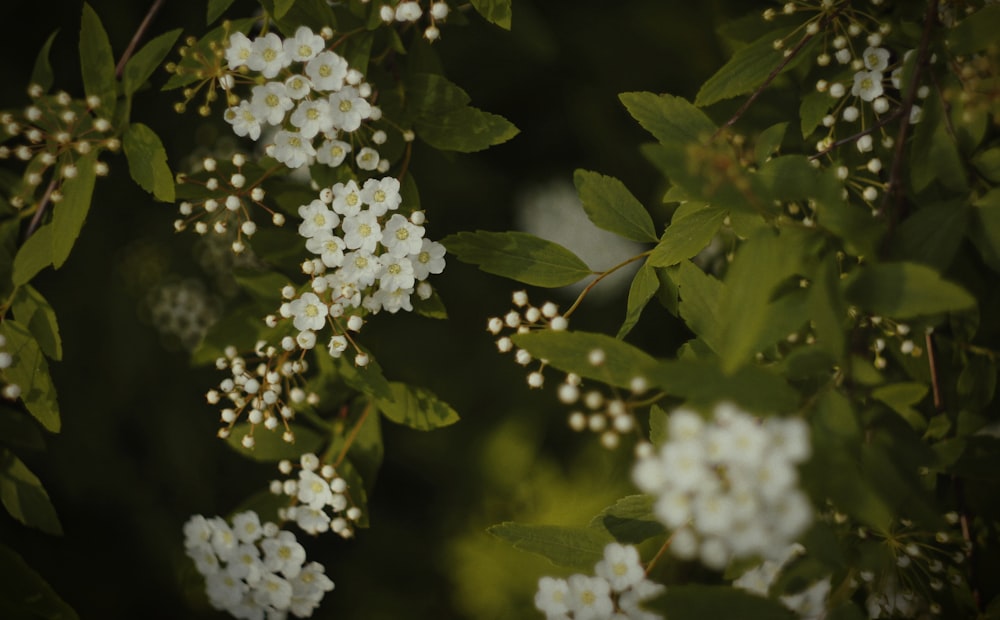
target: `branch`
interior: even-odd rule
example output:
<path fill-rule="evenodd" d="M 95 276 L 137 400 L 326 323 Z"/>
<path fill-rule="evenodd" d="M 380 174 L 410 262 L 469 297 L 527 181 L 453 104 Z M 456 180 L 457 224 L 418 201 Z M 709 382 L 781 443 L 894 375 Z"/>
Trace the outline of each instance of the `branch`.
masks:
<path fill-rule="evenodd" d="M 45 211 L 50 202 L 51 195 L 57 186 L 57 179 L 53 177 L 40 200 L 37 208 L 31 220 L 25 233 L 24 242 L 38 229 Z"/>
<path fill-rule="evenodd" d="M 116 78 L 121 79 L 126 64 L 133 54 L 140 40 L 141 40 L 156 14 L 164 4 L 165 0 L 155 0 L 143 20 L 134 34 L 128 46 L 116 66 L 115 72 Z"/>

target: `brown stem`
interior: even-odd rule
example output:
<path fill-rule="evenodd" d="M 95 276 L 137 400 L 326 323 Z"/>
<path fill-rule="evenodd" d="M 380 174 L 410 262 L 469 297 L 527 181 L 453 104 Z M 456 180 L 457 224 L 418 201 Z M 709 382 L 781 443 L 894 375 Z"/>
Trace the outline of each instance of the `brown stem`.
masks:
<path fill-rule="evenodd" d="M 903 200 L 902 185 L 903 155 L 910 124 L 910 114 L 919 88 L 920 76 L 928 62 L 930 41 L 933 26 L 938 10 L 939 0 L 930 0 L 924 20 L 924 27 L 919 46 L 917 59 L 911 83 L 900 107 L 900 128 L 895 142 L 892 165 L 881 210 L 883 214 L 892 206 L 888 216 L 888 225 L 890 234 L 899 218 Z"/>
<path fill-rule="evenodd" d="M 930 374 L 933 396 L 934 408 L 940 412 L 943 408 L 943 404 L 936 367 L 935 351 L 932 332 L 928 331 L 925 336 L 925 346 L 927 351 Z"/>
<path fill-rule="evenodd" d="M 887 125 L 900 116 L 902 110 L 898 109 L 892 113 L 885 116 L 869 128 L 833 142 L 830 146 L 809 157 L 810 160 L 815 160 L 844 145 L 855 142 L 862 137 L 873 133 L 877 130 Z"/>
<path fill-rule="evenodd" d="M 116 66 L 115 72 L 116 78 L 121 79 L 126 64 L 133 54 L 140 40 L 141 40 L 156 14 L 164 4 L 165 0 L 155 0 L 138 28 L 134 34 L 129 44 Z"/>
<path fill-rule="evenodd" d="M 51 195 L 57 186 L 57 179 L 53 178 L 50 182 L 40 200 L 37 208 L 26 230 L 24 237 L 25 242 L 39 228 L 42 218 L 47 207 L 50 202 Z"/>
<path fill-rule="evenodd" d="M 349 435 L 345 438 L 345 442 L 336 460 L 332 465 L 335 468 L 341 465 L 346 457 L 349 450 L 353 443 L 356 439 L 369 414 L 373 408 L 373 404 L 370 400 L 362 412 L 357 422 L 351 431 Z"/>
<path fill-rule="evenodd" d="M 983 611 L 982 599 L 978 582 L 978 570 L 976 566 L 977 557 L 975 541 L 971 531 L 970 523 L 974 518 L 968 509 L 965 500 L 963 481 L 955 476 L 954 480 L 956 491 L 956 497 L 959 509 L 959 521 L 963 538 L 967 546 L 966 556 L 968 567 L 969 586 L 976 610 Z"/>
<path fill-rule="evenodd" d="M 648 576 L 656 564 L 658 562 L 669 547 L 672 541 L 674 534 L 670 535 L 655 555 L 646 566 L 645 571 L 646 576 Z"/>

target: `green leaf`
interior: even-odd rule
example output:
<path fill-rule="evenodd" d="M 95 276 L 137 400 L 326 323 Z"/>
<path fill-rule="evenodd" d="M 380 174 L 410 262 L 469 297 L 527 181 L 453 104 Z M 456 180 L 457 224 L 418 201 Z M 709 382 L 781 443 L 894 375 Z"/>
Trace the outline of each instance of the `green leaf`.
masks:
<path fill-rule="evenodd" d="M 792 412 L 798 408 L 800 398 L 798 393 L 780 376 L 762 367 L 751 365 L 742 366 L 734 374 L 725 374 L 715 360 L 681 359 L 660 362 L 648 376 L 650 384 L 664 390 L 668 395 L 682 398 L 694 406 L 708 406 L 724 400 L 736 402 L 748 410 L 764 415 Z"/>
<path fill-rule="evenodd" d="M 0 441 L 13 448 L 38 451 L 44 449 L 45 442 L 38 425 L 31 417 L 0 402 Z"/>
<path fill-rule="evenodd" d="M 660 142 L 665 144 L 674 143 L 699 142 L 711 136 L 716 130 L 716 126 L 705 113 L 685 99 L 667 94 L 661 95 L 645 92 L 629 92 L 620 94 L 619 98 L 633 117 Z"/>
<path fill-rule="evenodd" d="M 699 209 L 671 222 L 647 261 L 654 267 L 664 267 L 677 264 L 696 255 L 709 244 L 728 214 L 726 210 L 707 205 Z"/>
<path fill-rule="evenodd" d="M 26 240 L 18 250 L 15 256 L 13 265 L 12 280 L 15 286 L 20 286 L 25 284 L 35 277 L 41 270 L 53 264 L 52 225 L 46 224 L 36 230 L 34 234 Z"/>
<path fill-rule="evenodd" d="M 984 259 L 995 271 L 1000 271 L 1000 188 L 994 188 L 973 202 L 974 208 L 974 220 L 968 231 L 972 240 L 979 250 Z"/>
<path fill-rule="evenodd" d="M 906 319 L 924 315 L 961 311 L 975 307 L 977 300 L 959 285 L 943 279 L 937 271 L 928 267 L 912 263 L 898 262 L 870 265 L 859 270 L 848 282 L 845 294 L 848 301 L 874 313 L 901 319 Z"/>
<path fill-rule="evenodd" d="M 593 273 L 581 259 L 562 246 L 527 233 L 513 231 L 503 232 L 477 231 L 459 233 L 447 236 L 441 242 L 448 250 L 464 262 L 478 265 L 482 271 L 509 278 L 531 285 L 550 288 L 560 287 L 572 284 Z"/>
<path fill-rule="evenodd" d="M 24 525 L 35 528 L 52 535 L 62 535 L 63 531 L 54 507 L 40 481 L 15 454 L 5 449 L 0 449 L 0 499 L 9 514 Z"/>
<path fill-rule="evenodd" d="M 544 330 L 514 335 L 513 340 L 517 346 L 527 350 L 533 357 L 547 360 L 548 364 L 567 373 L 575 373 L 585 378 L 594 379 L 621 388 L 628 388 L 635 377 L 647 377 L 656 366 L 657 361 L 639 348 L 604 334 L 594 333 Z M 589 361 L 590 354 L 597 350 L 603 351 L 603 361 L 596 366 Z"/>
<path fill-rule="evenodd" d="M 961 22 L 951 29 L 947 36 L 950 52 L 954 54 L 967 54 L 986 49 L 991 45 L 995 45 L 997 32 L 1000 31 L 1000 6 L 989 5 L 965 17 Z"/>
<path fill-rule="evenodd" d="M 82 15 L 79 50 L 84 90 L 87 96 L 97 96 L 100 101 L 100 114 L 106 118 L 110 118 L 114 116 L 116 94 L 115 63 L 110 42 L 98 16 L 88 3 L 84 3 Z"/>
<path fill-rule="evenodd" d="M 146 82 L 167 56 L 181 33 L 183 29 L 176 29 L 158 36 L 147 43 L 126 63 L 123 73 L 123 89 L 126 97 L 130 97 Z"/>
<path fill-rule="evenodd" d="M 7 340 L 6 350 L 13 358 L 13 364 L 6 369 L 6 377 L 10 383 L 17 384 L 21 390 L 21 398 L 28 410 L 42 425 L 47 430 L 54 433 L 59 432 L 61 425 L 55 388 L 50 377 L 47 362 L 38 344 L 29 331 L 17 321 L 8 319 L 0 323 L 0 332 Z"/>
<path fill-rule="evenodd" d="M 208 3 L 206 17 L 206 26 L 214 22 L 233 4 L 234 0 L 208 0 Z"/>
<path fill-rule="evenodd" d="M 644 308 L 660 289 L 660 281 L 655 269 L 650 266 L 647 260 L 638 270 L 631 284 L 628 295 L 626 316 L 615 338 L 621 339 L 625 337 L 637 323 Z"/>
<path fill-rule="evenodd" d="M 758 164 L 762 164 L 773 154 L 780 150 L 781 144 L 787 131 L 789 122 L 782 122 L 771 126 L 761 132 L 758 136 L 754 147 L 755 151 L 755 160 Z"/>
<path fill-rule="evenodd" d="M 510 30 L 512 18 L 511 0 L 471 0 L 471 3 L 477 11 L 488 21 L 506 30 Z"/>
<path fill-rule="evenodd" d="M 658 445 L 665 443 L 668 438 L 667 428 L 668 418 L 666 411 L 659 406 L 654 404 L 650 407 L 649 416 L 649 425 L 650 429 L 649 438 L 651 443 Z"/>
<path fill-rule="evenodd" d="M 657 238 L 651 218 L 643 206 L 629 191 L 621 181 L 615 178 L 584 170 L 576 170 L 574 174 L 574 183 L 588 218 L 598 227 L 639 242 L 656 242 Z"/>
<path fill-rule="evenodd" d="M 721 350 L 723 333 L 726 325 L 721 320 L 721 305 L 725 292 L 725 284 L 706 273 L 689 261 L 683 261 L 676 271 L 672 273 L 672 277 L 678 288 L 680 297 L 679 309 L 680 315 L 690 329 L 697 335 L 712 349 L 717 352 Z"/>
<path fill-rule="evenodd" d="M 30 83 L 38 85 L 42 87 L 43 92 L 47 92 L 52 86 L 54 79 L 54 75 L 50 60 L 50 51 L 55 38 L 58 33 L 58 29 L 51 34 L 43 45 L 38 54 L 31 74 Z"/>
<path fill-rule="evenodd" d="M 139 123 L 132 123 L 125 132 L 123 138 L 123 147 L 128 162 L 130 174 L 136 183 L 160 201 L 171 203 L 175 200 L 175 190 L 173 174 L 167 164 L 167 156 L 162 143 L 156 133 L 146 125 Z"/>
<path fill-rule="evenodd" d="M 955 257 L 967 232 L 972 213 L 967 199 L 924 205 L 905 219 L 899 227 L 893 238 L 894 242 L 890 249 L 890 256 L 895 259 L 908 260 L 925 264 L 942 272 L 946 270 Z"/>
<path fill-rule="evenodd" d="M 418 120 L 414 126 L 415 131 L 426 143 L 435 148 L 466 153 L 476 152 L 507 141 L 519 133 L 518 129 L 503 117 L 483 111 L 473 107 L 463 107 L 434 118 L 426 117 Z"/>
<path fill-rule="evenodd" d="M 432 118 L 465 107 L 470 103 L 471 99 L 465 91 L 442 75 L 431 73 L 415 73 L 407 77 L 406 84 L 406 113 L 416 118 Z"/>
<path fill-rule="evenodd" d="M 12 620 L 80 620 L 75 611 L 61 599 L 48 583 L 29 566 L 19 554 L 0 543 L 0 573 L 3 577 L 0 581 L 0 616 Z"/>
<path fill-rule="evenodd" d="M 277 271 L 264 271 L 245 269 L 233 269 L 233 276 L 240 287 L 258 301 L 272 303 L 284 286 L 292 284 L 287 277 Z"/>
<path fill-rule="evenodd" d="M 269 430 L 258 424 L 252 434 L 255 441 L 254 447 L 249 449 L 244 447 L 241 442 L 246 435 L 252 431 L 249 423 L 242 423 L 234 426 L 226 440 L 227 445 L 235 451 L 252 460 L 263 462 L 275 462 L 285 459 L 297 460 L 300 455 L 309 452 L 315 453 L 320 450 L 324 440 L 322 435 L 304 426 L 294 424 L 290 425 L 295 437 L 294 442 L 290 443 L 283 441 L 284 428 L 280 426 L 275 430 Z"/>
<path fill-rule="evenodd" d="M 374 357 L 370 355 L 370 361 L 366 367 L 356 367 L 352 360 L 342 357 L 336 360 L 337 371 L 345 383 L 352 388 L 377 400 L 387 400 L 392 398 L 392 387 L 385 377 L 380 365 Z"/>
<path fill-rule="evenodd" d="M 694 101 L 697 106 L 704 107 L 722 100 L 749 93 L 764 83 L 765 79 L 785 61 L 782 52 L 774 49 L 773 42 L 792 32 L 790 27 L 765 34 L 736 52 L 729 61 L 703 84 Z M 781 69 L 781 74 L 813 55 L 808 50 L 803 49 Z"/>
<path fill-rule="evenodd" d="M 80 233 L 90 208 L 96 179 L 96 153 L 91 153 L 76 161 L 77 175 L 63 183 L 62 190 L 64 198 L 54 210 L 51 224 L 52 232 L 52 264 L 57 270 L 65 263 Z"/>
<path fill-rule="evenodd" d="M 928 386 L 922 383 L 908 382 L 903 382 L 880 387 L 872 391 L 872 397 L 884 403 L 908 422 L 915 431 L 922 432 L 927 428 L 927 421 L 921 413 L 915 410 L 913 406 L 920 402 L 926 395 L 928 391 Z"/>
<path fill-rule="evenodd" d="M 412 304 L 415 312 L 420 315 L 428 318 L 444 320 L 448 318 L 447 310 L 440 296 L 434 291 L 428 299 L 421 299 L 419 296 L 412 300 Z"/>
<path fill-rule="evenodd" d="M 12 301 L 11 306 L 15 319 L 21 324 L 26 326 L 34 336 L 42 351 L 49 357 L 56 360 L 60 360 L 62 356 L 62 346 L 57 319 L 54 310 L 40 293 L 29 285 L 24 285 L 18 288 Z"/>
<path fill-rule="evenodd" d="M 915 192 L 921 192 L 935 180 L 939 180 L 944 186 L 957 192 L 967 193 L 969 189 L 965 163 L 952 134 L 948 129 L 942 104 L 937 96 L 926 99 L 922 109 L 921 121 L 915 126 L 911 151 L 910 182 Z"/>
<path fill-rule="evenodd" d="M 282 19 L 295 4 L 295 0 L 274 0 L 274 17 L 277 19 Z"/>
<path fill-rule="evenodd" d="M 390 399 L 380 399 L 376 401 L 379 409 L 388 419 L 398 424 L 404 425 L 417 430 L 426 431 L 451 425 L 459 420 L 459 416 L 450 405 L 438 399 L 434 393 L 423 387 L 411 386 L 398 382 L 391 382 L 392 395 Z"/>
<path fill-rule="evenodd" d="M 813 90 L 802 97 L 799 110 L 800 122 L 800 127 L 803 138 L 807 138 L 820 124 L 830 109 L 836 101 L 828 92 L 821 92 Z"/>
<path fill-rule="evenodd" d="M 604 509 L 590 521 L 588 527 L 608 532 L 619 542 L 625 544 L 638 544 L 648 539 L 665 533 L 665 529 L 653 512 L 653 498 L 648 495 L 630 495 L 619 500 L 614 504 Z"/>
<path fill-rule="evenodd" d="M 978 172 L 990 181 L 994 183 L 1000 183 L 1000 147 L 995 147 L 979 152 L 973 157 L 972 162 L 975 166 Z"/>
<path fill-rule="evenodd" d="M 648 609 L 664 613 L 671 620 L 704 620 L 710 618 L 740 618 L 740 620 L 794 620 L 797 615 L 777 601 L 765 598 L 731 586 L 690 584 L 678 586 L 670 586 L 662 596 L 644 605 Z"/>
<path fill-rule="evenodd" d="M 808 290 L 807 309 L 813 325 L 816 346 L 828 352 L 835 362 L 841 360 L 845 352 L 847 308 L 841 291 L 839 269 L 834 257 L 827 257 L 818 267 L 817 271 L 813 274 L 812 282 Z"/>
<path fill-rule="evenodd" d="M 595 564 L 603 558 L 604 546 L 615 541 L 610 534 L 596 529 L 568 527 L 553 525 L 531 525 L 512 522 L 505 522 L 491 527 L 486 530 L 491 534 L 512 544 L 515 548 L 544 556 L 556 565 L 588 571 L 592 571 Z"/>

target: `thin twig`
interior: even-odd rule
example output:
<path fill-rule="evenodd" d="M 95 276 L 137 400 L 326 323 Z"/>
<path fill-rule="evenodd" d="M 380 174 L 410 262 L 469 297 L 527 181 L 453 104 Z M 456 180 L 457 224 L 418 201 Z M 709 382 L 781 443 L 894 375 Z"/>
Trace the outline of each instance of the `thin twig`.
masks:
<path fill-rule="evenodd" d="M 357 422 L 347 437 L 339 455 L 332 465 L 335 468 L 340 466 L 346 457 L 349 450 L 353 444 L 373 407 L 373 404 L 370 400 L 362 412 Z"/>
<path fill-rule="evenodd" d="M 925 346 L 927 351 L 930 374 L 932 389 L 934 406 L 936 410 L 940 411 L 944 408 L 937 374 L 934 344 L 931 330 L 925 333 Z"/>
<path fill-rule="evenodd" d="M 882 118 L 876 123 L 867 129 L 863 130 L 834 142 L 826 148 L 809 157 L 810 160 L 815 160 L 846 144 L 855 142 L 862 137 L 870 134 L 892 122 L 900 116 L 902 109 L 898 109 Z"/>
<path fill-rule="evenodd" d="M 42 218 L 47 207 L 50 202 L 51 195 L 57 186 L 57 179 L 53 177 L 40 200 L 37 208 L 26 230 L 24 237 L 25 242 L 39 228 Z"/>
<path fill-rule="evenodd" d="M 893 206 L 888 219 L 889 232 L 893 229 L 898 218 L 903 196 L 902 191 L 902 176 L 905 142 L 909 131 L 911 111 L 919 88 L 920 76 L 928 61 L 930 40 L 934 22 L 938 11 L 939 0 L 930 0 L 924 20 L 924 27 L 919 46 L 917 59 L 912 79 L 907 93 L 901 104 L 900 111 L 901 118 L 899 131 L 895 141 L 893 158 L 891 170 L 886 186 L 885 196 L 880 211 L 884 214 L 889 207 Z"/>
<path fill-rule="evenodd" d="M 138 28 L 134 34 L 128 46 L 116 66 L 115 72 L 116 78 L 121 79 L 125 65 L 132 56 L 140 40 L 141 40 L 156 14 L 164 4 L 165 0 L 155 0 Z"/>

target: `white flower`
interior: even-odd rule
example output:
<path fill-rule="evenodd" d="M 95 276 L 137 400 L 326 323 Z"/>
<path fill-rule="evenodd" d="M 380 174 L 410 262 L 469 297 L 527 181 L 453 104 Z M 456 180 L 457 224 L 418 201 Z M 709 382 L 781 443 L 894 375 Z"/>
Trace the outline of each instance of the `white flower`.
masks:
<path fill-rule="evenodd" d="M 332 93 L 329 98 L 333 120 L 334 127 L 341 130 L 351 132 L 359 128 L 363 120 L 369 118 L 371 114 L 371 106 L 359 93 L 358 89 L 353 86 L 345 86 L 337 92 Z"/>
<path fill-rule="evenodd" d="M 415 283 L 415 279 L 413 273 L 413 268 L 410 260 L 404 257 L 395 257 L 391 255 L 382 255 L 382 269 L 379 274 L 380 289 L 386 289 L 392 291 L 398 289 L 412 289 Z"/>
<path fill-rule="evenodd" d="M 362 147 L 357 154 L 355 160 L 359 168 L 363 170 L 370 171 L 375 170 L 379 168 L 380 158 L 378 151 L 370 147 Z"/>
<path fill-rule="evenodd" d="M 226 572 L 231 576 L 242 580 L 251 585 L 257 584 L 264 572 L 263 564 L 260 559 L 260 555 L 259 548 L 254 544 L 241 544 L 236 550 L 232 558 L 226 568 Z"/>
<path fill-rule="evenodd" d="M 592 577 L 578 574 L 572 576 L 568 579 L 569 591 L 569 607 L 572 612 L 574 620 L 605 620 L 611 616 L 614 608 L 610 595 L 610 585 L 607 580 L 599 577 Z"/>
<path fill-rule="evenodd" d="M 858 71 L 854 76 L 854 80 L 851 92 L 853 96 L 858 96 L 866 102 L 870 102 L 883 94 L 883 90 L 882 81 L 883 77 L 881 71 Z"/>
<path fill-rule="evenodd" d="M 549 577 L 541 577 L 538 583 L 538 590 L 534 598 L 535 607 L 549 618 L 562 616 L 568 612 L 569 587 L 566 580 Z"/>
<path fill-rule="evenodd" d="M 226 572 L 221 572 L 206 576 L 206 592 L 210 602 L 215 609 L 226 610 L 240 603 L 249 589 L 247 583 L 241 579 Z"/>
<path fill-rule="evenodd" d="M 299 235 L 308 239 L 320 235 L 331 234 L 334 228 L 340 224 L 340 217 L 328 208 L 322 201 L 317 199 L 312 201 L 309 205 L 304 205 L 299 207 L 298 212 L 303 221 L 300 225 L 298 231 Z"/>
<path fill-rule="evenodd" d="M 269 33 L 253 40 L 251 51 L 246 63 L 249 69 L 260 72 L 265 78 L 270 79 L 276 76 L 282 69 L 290 64 L 291 60 L 284 50 L 281 38 L 276 33 Z"/>
<path fill-rule="evenodd" d="M 397 257 L 404 257 L 408 255 L 418 255 L 421 249 L 424 232 L 423 226 L 415 226 L 404 216 L 400 214 L 394 214 L 386 223 L 382 233 L 382 244 L 387 250 L 390 255 Z"/>
<path fill-rule="evenodd" d="M 217 556 L 223 561 L 228 561 L 232 556 L 238 545 L 238 540 L 227 523 L 219 517 L 212 521 L 212 527 L 213 533 L 211 541 L 211 546 Z"/>
<path fill-rule="evenodd" d="M 253 601 L 259 605 L 266 608 L 269 606 L 282 611 L 286 610 L 291 606 L 292 588 L 290 583 L 285 579 L 274 573 L 269 573 L 264 575 L 253 594 Z M 270 538 L 267 542 L 271 542 L 274 540 Z"/>
<path fill-rule="evenodd" d="M 414 1 L 405 1 L 397 5 L 395 13 L 395 20 L 403 22 L 416 22 L 422 15 L 422 10 L 418 2 Z"/>
<path fill-rule="evenodd" d="M 230 70 L 234 70 L 242 66 L 245 66 L 252 53 L 252 41 L 241 32 L 235 32 L 229 35 L 229 43 L 226 49 L 226 57 L 228 66 Z"/>
<path fill-rule="evenodd" d="M 284 84 L 287 96 L 294 100 L 300 100 L 308 96 L 312 91 L 312 84 L 309 79 L 301 75 L 293 75 L 285 80 Z"/>
<path fill-rule="evenodd" d="M 342 225 L 346 247 L 352 250 L 359 250 L 366 253 L 374 253 L 381 238 L 381 228 L 377 218 L 371 211 L 365 210 L 353 216 L 345 216 Z"/>
<path fill-rule="evenodd" d="M 389 211 L 396 210 L 401 203 L 400 184 L 395 177 L 385 177 L 381 179 L 368 179 L 364 184 L 361 191 L 361 197 L 364 202 L 369 205 L 371 211 L 380 217 L 384 215 Z"/>
<path fill-rule="evenodd" d="M 431 274 L 439 274 L 444 270 L 445 264 L 444 256 L 446 252 L 445 247 L 439 243 L 425 238 L 421 240 L 421 247 L 419 253 L 414 257 L 412 261 L 414 272 L 414 277 L 418 280 L 424 280 Z"/>
<path fill-rule="evenodd" d="M 242 100 L 238 105 L 228 108 L 224 115 L 225 120 L 231 124 L 235 134 L 242 137 L 249 136 L 253 141 L 259 138 L 261 131 L 260 121 L 254 112 L 254 108 L 250 102 L 246 100 Z"/>
<path fill-rule="evenodd" d="M 373 284 L 381 268 L 381 264 L 378 257 L 362 251 L 353 251 L 346 254 L 340 272 L 346 281 L 353 283 L 357 288 L 361 289 Z"/>
<path fill-rule="evenodd" d="M 295 106 L 284 84 L 277 82 L 269 82 L 265 84 L 254 86 L 251 92 L 251 110 L 259 121 L 268 123 L 272 125 L 282 125 L 286 112 Z"/>
<path fill-rule="evenodd" d="M 295 169 L 307 164 L 316 153 L 310 141 L 297 132 L 281 130 L 277 132 L 271 155 L 277 160 L 290 168 Z"/>
<path fill-rule="evenodd" d="M 380 288 L 373 297 L 369 297 L 371 305 L 370 309 L 373 313 L 383 309 L 391 313 L 395 313 L 401 310 L 408 311 L 412 311 L 411 296 L 413 292 L 413 288 L 398 288 L 394 289 Z"/>
<path fill-rule="evenodd" d="M 350 144 L 339 140 L 326 140 L 317 150 L 316 160 L 319 162 L 331 167 L 337 167 L 342 163 L 352 148 Z"/>
<path fill-rule="evenodd" d="M 307 62 L 311 60 L 325 48 L 325 42 L 322 37 L 316 34 L 309 28 L 305 26 L 300 26 L 296 31 L 293 38 L 285 40 L 283 48 L 285 52 L 292 61 L 303 62 Z"/>
<path fill-rule="evenodd" d="M 299 129 L 299 133 L 305 138 L 311 139 L 319 133 L 329 131 L 332 127 L 332 118 L 328 101 L 323 100 L 303 100 L 290 116 L 291 123 Z"/>
<path fill-rule="evenodd" d="M 293 322 L 295 329 L 302 331 L 308 330 L 315 331 L 322 329 L 326 322 L 326 318 L 328 314 L 328 307 L 320 300 L 316 294 L 310 292 L 306 292 L 299 298 L 294 300 L 289 304 L 292 315 L 294 317 Z"/>
<path fill-rule="evenodd" d="M 233 530 L 240 542 L 247 543 L 252 543 L 257 541 L 263 534 L 259 518 L 256 512 L 250 511 L 244 511 L 233 516 Z"/>
<path fill-rule="evenodd" d="M 887 68 L 890 54 L 888 50 L 880 47 L 869 47 L 864 50 L 862 56 L 865 67 L 870 71 L 875 71 L 882 72 Z"/>
<path fill-rule="evenodd" d="M 343 250 L 345 245 L 342 239 L 330 232 L 324 232 L 310 238 L 306 242 L 306 249 L 320 256 L 321 261 L 329 268 L 334 268 L 339 267 L 343 264 L 344 258 L 344 254 Z"/>
<path fill-rule="evenodd" d="M 294 534 L 288 531 L 281 531 L 274 537 L 265 539 L 259 544 L 264 554 L 264 565 L 266 569 L 275 573 L 279 572 L 287 578 L 293 578 L 298 575 L 305 559 L 305 550 L 297 541 Z M 264 580 L 268 579 L 265 574 Z"/>
<path fill-rule="evenodd" d="M 348 70 L 348 64 L 346 60 L 332 51 L 323 51 L 307 63 L 305 67 L 305 72 L 312 82 L 314 89 L 324 91 L 339 91 L 344 87 L 344 83 Z"/>
<path fill-rule="evenodd" d="M 622 592 L 641 582 L 645 577 L 645 572 L 640 562 L 639 554 L 635 547 L 622 545 L 618 543 L 611 543 L 605 546 L 603 559 L 596 564 L 595 569 L 596 576 L 606 579 L 614 592 Z"/>
<path fill-rule="evenodd" d="M 334 335 L 328 343 L 328 349 L 331 357 L 338 358 L 348 348 L 348 342 L 345 336 L 339 335 Z"/>
<path fill-rule="evenodd" d="M 183 530 L 185 537 L 185 548 L 190 549 L 209 548 L 211 543 L 211 539 L 213 532 L 210 522 L 201 515 L 194 515 L 184 525 Z"/>
<path fill-rule="evenodd" d="M 826 616 L 826 602 L 831 589 L 831 581 L 829 576 L 812 585 L 802 592 L 792 595 L 784 595 L 779 598 L 785 606 L 798 614 L 802 620 L 820 620 Z"/>
<path fill-rule="evenodd" d="M 359 189 L 355 181 L 351 180 L 346 183 L 337 183 L 331 187 L 334 198 L 331 205 L 332 209 L 338 213 L 346 217 L 351 217 L 359 214 L 363 205 L 363 201 L 361 197 Z"/>
<path fill-rule="evenodd" d="M 297 499 L 314 510 L 320 510 L 332 502 L 332 492 L 328 483 L 320 476 L 310 471 L 302 469 L 299 473 L 299 479 Z"/>

